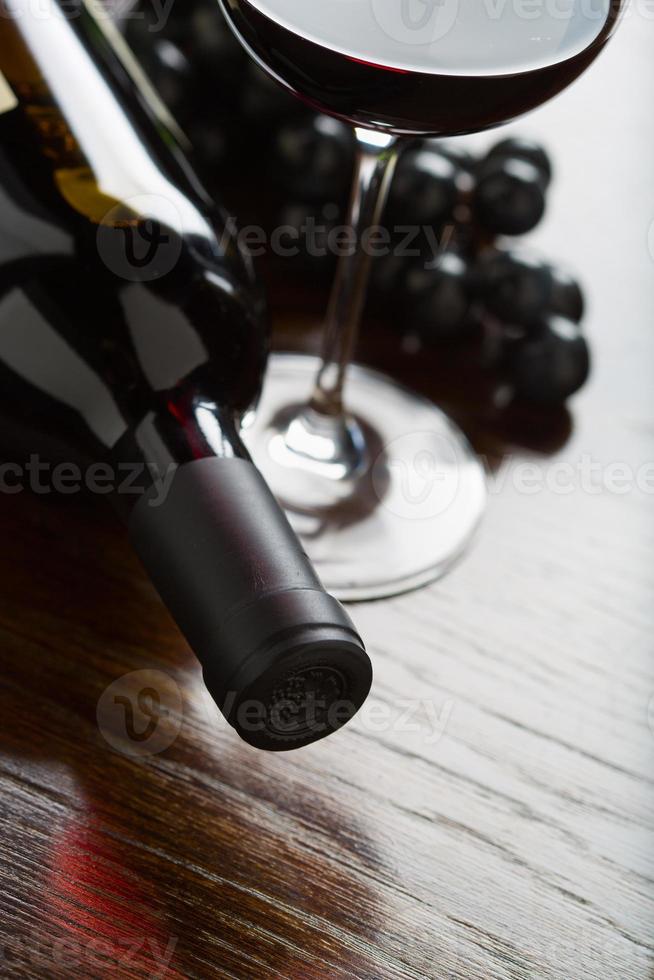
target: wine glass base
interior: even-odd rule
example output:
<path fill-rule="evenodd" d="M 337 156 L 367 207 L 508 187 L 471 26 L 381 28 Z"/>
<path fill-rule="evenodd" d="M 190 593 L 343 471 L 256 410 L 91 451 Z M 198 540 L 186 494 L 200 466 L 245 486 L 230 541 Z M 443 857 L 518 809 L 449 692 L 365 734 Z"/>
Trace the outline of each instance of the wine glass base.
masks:
<path fill-rule="evenodd" d="M 380 373 L 358 365 L 348 367 L 344 398 L 349 413 L 357 421 L 367 441 L 366 465 L 350 474 L 330 459 L 316 465 L 288 450 L 284 435 L 291 405 L 300 408 L 309 399 L 320 362 L 314 356 L 278 353 L 271 356 L 259 408 L 244 429 L 243 438 L 253 458 L 279 500 L 328 591 L 341 600 L 362 600 L 386 597 L 417 588 L 443 575 L 464 552 L 476 529 L 486 504 L 485 471 L 461 431 L 432 403 Z"/>

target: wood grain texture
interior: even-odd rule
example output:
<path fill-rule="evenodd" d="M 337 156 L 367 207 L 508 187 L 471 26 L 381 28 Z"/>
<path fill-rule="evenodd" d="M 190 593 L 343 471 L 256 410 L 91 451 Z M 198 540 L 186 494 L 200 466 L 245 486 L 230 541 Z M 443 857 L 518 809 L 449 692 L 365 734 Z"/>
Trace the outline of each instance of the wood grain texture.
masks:
<path fill-rule="evenodd" d="M 445 580 L 409 596 L 352 607 L 376 668 L 372 699 L 365 712 L 340 734 L 296 753 L 269 755 L 244 746 L 207 702 L 196 664 L 130 551 L 123 531 L 99 501 L 19 495 L 0 501 L 0 835 L 0 975 L 11 977 L 143 977 L 488 980 L 647 980 L 654 975 L 654 725 L 652 493 L 521 491 L 513 475 L 521 462 L 578 464 L 585 455 L 603 465 L 625 462 L 635 471 L 654 457 L 652 257 L 646 244 L 654 209 L 654 135 L 650 115 L 652 24 L 635 7 L 603 59 L 566 95 L 516 127 L 547 142 L 558 166 L 548 217 L 533 244 L 577 268 L 592 298 L 587 323 L 596 356 L 593 379 L 566 416 L 545 427 L 539 420 L 494 417 L 482 400 L 457 398 L 454 370 L 443 354 L 399 358 L 394 340 L 366 330 L 362 354 L 451 406 L 494 467 L 488 514 L 473 550 Z M 167 671 L 183 695 L 179 737 L 159 755 L 134 760 L 109 747 L 96 723 L 96 704 L 109 683 L 144 666 Z M 414 708 L 412 731 L 399 723 L 408 703 Z"/>

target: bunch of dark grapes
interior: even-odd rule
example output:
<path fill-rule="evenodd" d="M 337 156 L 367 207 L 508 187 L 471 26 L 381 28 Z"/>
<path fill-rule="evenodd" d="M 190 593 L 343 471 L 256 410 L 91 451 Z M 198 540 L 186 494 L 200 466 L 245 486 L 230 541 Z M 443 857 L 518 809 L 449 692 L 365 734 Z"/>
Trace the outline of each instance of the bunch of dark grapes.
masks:
<path fill-rule="evenodd" d="M 398 163 L 382 223 L 386 237 L 375 245 L 369 302 L 403 335 L 408 350 L 479 340 L 488 368 L 514 397 L 542 405 L 560 404 L 582 386 L 589 372 L 589 350 L 580 327 L 584 304 L 580 286 L 568 273 L 505 241 L 531 231 L 543 217 L 552 170 L 546 151 L 533 141 L 514 138 L 500 140 L 480 159 L 455 145 L 433 140 L 414 141 L 405 148 Z M 205 181 L 219 189 L 221 198 L 232 189 L 241 222 L 265 223 L 267 232 L 282 228 L 280 255 L 270 257 L 273 278 L 327 286 L 333 273 L 338 230 L 344 219 L 354 156 L 353 137 L 348 125 L 314 113 L 271 81 L 243 51 L 218 14 L 214 0 L 190 0 L 173 8 L 166 24 L 154 30 L 152 6 L 133 7 L 124 25 L 126 36 L 152 82 L 190 140 Z"/>
<path fill-rule="evenodd" d="M 414 338 L 414 347 L 440 345 L 478 337 L 491 354 L 487 362 L 514 397 L 543 405 L 561 404 L 584 384 L 589 372 L 589 349 L 580 327 L 585 303 L 579 283 L 562 269 L 533 255 L 526 248 L 509 244 L 506 239 L 530 232 L 543 217 L 552 170 L 548 155 L 539 144 L 520 138 L 501 139 L 481 159 L 441 141 L 423 140 L 408 148 L 400 158 L 386 211 L 386 222 L 395 229 L 400 224 L 422 226 L 419 254 L 402 262 L 397 252 L 380 261 L 373 274 L 373 289 L 379 302 L 404 334 Z M 430 230 L 429 242 L 425 241 L 425 230 Z"/>

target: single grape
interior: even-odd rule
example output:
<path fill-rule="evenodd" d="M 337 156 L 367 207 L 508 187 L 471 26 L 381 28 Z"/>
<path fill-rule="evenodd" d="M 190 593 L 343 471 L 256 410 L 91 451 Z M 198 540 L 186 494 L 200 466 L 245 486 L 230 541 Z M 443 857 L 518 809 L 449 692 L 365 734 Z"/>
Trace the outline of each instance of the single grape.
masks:
<path fill-rule="evenodd" d="M 401 307 L 407 326 L 416 330 L 425 343 L 436 343 L 454 340 L 463 335 L 469 322 L 472 302 L 469 286 L 468 267 L 462 256 L 453 251 L 447 251 L 440 254 L 433 267 L 427 267 L 421 262 L 408 267 L 402 286 L 402 300 Z"/>
<path fill-rule="evenodd" d="M 277 134 L 274 143 L 274 170 L 278 181 L 293 197 L 308 201 L 332 200 L 339 201 L 345 197 L 351 177 L 353 161 L 353 140 L 349 127 L 337 120 L 324 115 L 317 115 L 305 119 L 293 120 L 282 127 Z"/>
<path fill-rule="evenodd" d="M 386 214 L 388 224 L 392 226 L 405 225 L 440 225 L 449 217 L 458 199 L 459 194 L 457 180 L 460 173 L 459 167 L 435 149 L 421 143 L 404 151 L 400 157 L 390 190 Z"/>
<path fill-rule="evenodd" d="M 552 287 L 549 302 L 549 311 L 578 323 L 583 318 L 584 308 L 584 300 L 583 293 L 579 284 L 569 273 L 559 267 L 551 267 Z"/>
<path fill-rule="evenodd" d="M 428 139 L 424 141 L 423 145 L 447 159 L 456 167 L 461 171 L 465 173 L 473 173 L 477 166 L 478 160 L 469 150 L 462 146 L 460 140 L 452 140 L 444 141 L 440 138 L 436 139 Z"/>
<path fill-rule="evenodd" d="M 396 308 L 401 308 L 403 286 L 407 267 L 407 259 L 391 251 L 386 255 L 378 255 L 371 258 L 370 273 L 370 296 L 386 312 L 395 314 Z M 401 331 L 404 329 L 404 324 L 394 319 Z"/>
<path fill-rule="evenodd" d="M 541 219 L 545 210 L 545 196 L 541 184 L 540 173 L 534 165 L 526 161 L 512 158 L 498 158 L 488 162 L 481 172 L 473 193 L 472 203 L 474 215 L 482 226 L 495 234 L 517 235 L 526 233 L 535 227 Z"/>
<path fill-rule="evenodd" d="M 514 251 L 496 251 L 479 259 L 473 271 L 473 281 L 476 294 L 488 311 L 506 323 L 528 328 L 537 324 L 550 308 L 553 286 L 552 268 L 528 252 Z"/>
<path fill-rule="evenodd" d="M 500 159 L 515 159 L 524 161 L 537 168 L 541 176 L 541 186 L 544 191 L 552 179 L 552 165 L 548 154 L 541 145 L 528 139 L 512 137 L 502 140 L 490 148 L 479 169 L 483 171 L 488 162 Z"/>
<path fill-rule="evenodd" d="M 190 96 L 194 82 L 193 69 L 181 48 L 176 44 L 165 38 L 158 37 L 148 32 L 146 22 L 139 19 L 127 21 L 125 25 L 127 41 L 134 52 L 141 67 L 159 96 L 180 123 L 188 113 L 192 102 Z"/>
<path fill-rule="evenodd" d="M 191 108 L 191 101 L 190 96 L 193 83 L 193 69 L 181 49 L 173 43 L 165 39 L 159 39 L 152 42 L 150 78 L 160 97 L 176 118 L 187 117 Z"/>
<path fill-rule="evenodd" d="M 562 317 L 550 315 L 543 322 L 539 330 L 518 340 L 513 340 L 507 353 L 506 364 L 508 380 L 512 383 L 516 395 L 532 402 L 545 405 L 560 404 L 582 386 L 588 377 L 590 366 L 590 357 L 587 343 L 576 324 Z"/>

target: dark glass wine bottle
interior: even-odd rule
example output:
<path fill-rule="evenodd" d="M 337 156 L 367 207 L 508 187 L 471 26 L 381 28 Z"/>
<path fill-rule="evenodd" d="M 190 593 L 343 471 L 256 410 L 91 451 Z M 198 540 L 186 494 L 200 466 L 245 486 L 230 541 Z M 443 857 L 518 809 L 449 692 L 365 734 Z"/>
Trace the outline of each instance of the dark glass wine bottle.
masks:
<path fill-rule="evenodd" d="M 109 494 L 127 522 L 132 541 L 151 578 L 201 662 L 207 687 L 227 718 L 247 742 L 266 749 L 291 749 L 326 735 L 346 722 L 365 699 L 371 682 L 371 665 L 353 624 L 338 602 L 325 592 L 272 495 L 251 462 L 239 436 L 240 423 L 257 398 L 267 355 L 265 317 L 251 270 L 235 246 L 223 213 L 212 204 L 193 175 L 172 124 L 140 79 L 112 27 L 86 5 L 45 0 L 35 8 L 16 0 L 0 0 L 0 407 L 3 445 L 12 451 L 2 468 L 3 487 L 25 475 L 15 451 L 18 444 L 43 459 L 74 462 L 90 488 Z"/>

